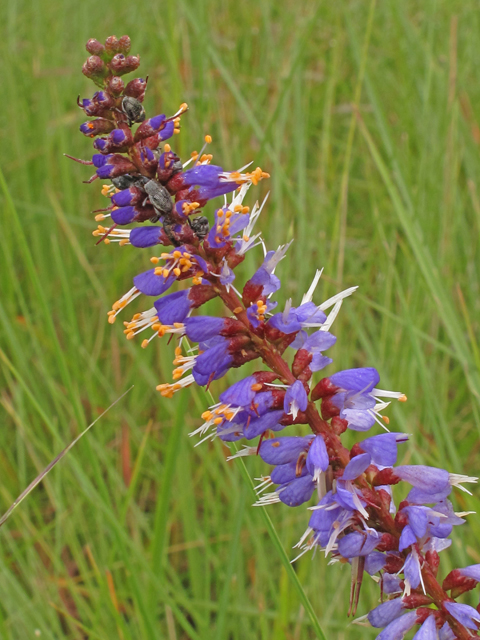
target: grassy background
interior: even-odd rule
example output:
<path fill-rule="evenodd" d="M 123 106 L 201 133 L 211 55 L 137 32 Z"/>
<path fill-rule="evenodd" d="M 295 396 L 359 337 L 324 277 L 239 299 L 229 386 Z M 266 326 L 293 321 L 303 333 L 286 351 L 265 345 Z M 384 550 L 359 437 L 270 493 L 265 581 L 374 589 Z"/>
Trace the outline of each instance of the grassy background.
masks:
<path fill-rule="evenodd" d="M 101 411 L 134 383 L 134 389 L 108 413 L 20 507 L 0 532 L 0 638 L 178 639 L 309 638 L 317 637 L 274 547 L 238 465 L 225 462 L 226 450 L 219 443 L 195 449 L 187 436 L 210 401 L 202 391 L 187 391 L 170 401 L 159 398 L 154 385 L 169 379 L 174 346 L 159 341 L 144 351 L 123 339 L 120 322 L 112 328 L 104 321 L 109 304 L 130 287 L 132 275 L 149 267 L 149 251 L 93 244 L 91 210 L 104 205 L 97 184 L 82 185 L 90 171 L 63 158 L 63 152 L 88 158 L 91 145 L 77 130 L 82 118 L 74 100 L 93 91 L 80 72 L 87 38 L 128 33 L 142 59 L 141 73 L 150 76 L 146 105 L 148 114 L 172 113 L 184 99 L 191 107 L 175 146 L 186 158 L 207 132 L 212 134 L 214 161 L 232 169 L 254 158 L 273 178 L 249 195 L 250 201 L 272 189 L 262 228 L 270 248 L 295 236 L 289 257 L 278 269 L 283 280 L 280 301 L 306 290 L 317 267 L 326 267 L 317 299 L 329 296 L 341 286 L 359 285 L 359 292 L 345 304 L 336 325 L 335 369 L 367 365 L 379 368 L 383 387 L 404 390 L 410 401 L 391 410 L 392 428 L 412 434 L 403 462 L 423 462 L 466 473 L 478 474 L 480 414 L 479 294 L 480 170 L 479 5 L 469 0 L 410 2 L 324 2 L 182 0 L 165 2 L 11 0 L 0 8 L 2 76 L 1 141 L 0 372 L 0 505 L 3 512 L 32 478 Z M 346 626 L 348 567 L 329 567 L 320 555 L 302 558 L 294 567 L 329 639 L 374 638 L 373 630 Z M 444 567 L 480 561 L 478 516 L 470 516 L 470 526 L 456 533 Z M 273 506 L 269 511 L 287 554 L 306 526 L 306 510 Z M 366 613 L 377 601 L 370 579 L 364 586 L 359 613 Z M 456 508 L 478 510 L 478 498 L 456 493 Z M 256 460 L 247 460 L 250 474 L 258 475 L 262 468 Z M 212 387 L 215 395 L 236 377 L 232 375 Z M 261 258 L 250 255 L 244 274 Z"/>

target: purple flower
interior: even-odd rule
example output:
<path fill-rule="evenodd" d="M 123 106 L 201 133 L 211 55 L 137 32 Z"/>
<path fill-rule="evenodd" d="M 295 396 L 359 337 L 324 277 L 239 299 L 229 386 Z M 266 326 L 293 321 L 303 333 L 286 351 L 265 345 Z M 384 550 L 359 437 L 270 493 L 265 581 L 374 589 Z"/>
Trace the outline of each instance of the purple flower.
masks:
<path fill-rule="evenodd" d="M 377 636 L 377 640 L 402 640 L 407 632 L 414 627 L 417 622 L 417 611 L 412 611 L 394 620 Z"/>
<path fill-rule="evenodd" d="M 365 439 L 360 443 L 360 447 L 366 452 L 370 454 L 372 462 L 383 467 L 392 466 L 397 462 L 397 443 L 408 441 L 408 435 L 399 433 L 385 433 Z"/>
<path fill-rule="evenodd" d="M 154 296 L 159 296 L 169 289 L 175 281 L 175 276 L 171 275 L 166 278 L 162 276 L 155 275 L 155 269 L 151 269 L 134 277 L 133 282 L 136 288 L 145 295 Z"/>
<path fill-rule="evenodd" d="M 211 316 L 196 316 L 198 317 L 187 318 L 185 321 L 185 331 L 188 338 L 196 342 L 202 342 L 219 335 L 225 325 L 225 319 Z"/>
<path fill-rule="evenodd" d="M 406 525 L 402 531 L 399 542 L 399 551 L 402 551 L 417 542 L 417 538 L 415 534 L 410 525 Z"/>
<path fill-rule="evenodd" d="M 395 598 L 395 599 L 384 602 L 368 613 L 367 618 L 372 626 L 378 628 L 384 628 L 403 613 L 405 606 L 401 598 Z"/>
<path fill-rule="evenodd" d="M 408 501 L 414 503 L 421 504 L 437 502 L 441 501 L 450 494 L 453 485 L 470 494 L 462 485 L 462 483 L 476 483 L 478 479 L 473 477 L 463 476 L 456 474 L 451 474 L 443 469 L 421 465 L 405 465 L 394 468 L 394 475 L 410 484 L 414 487 L 407 496 Z"/>
<path fill-rule="evenodd" d="M 368 467 L 370 464 L 371 458 L 370 454 L 366 453 L 365 454 L 361 454 L 352 458 L 345 468 L 342 478 L 344 480 L 353 480 L 360 476 Z"/>
<path fill-rule="evenodd" d="M 317 480 L 321 472 L 325 472 L 328 468 L 330 463 L 328 454 L 325 443 L 321 435 L 316 435 L 313 441 L 308 452 L 306 464 L 309 472 L 315 480 Z"/>
<path fill-rule="evenodd" d="M 437 640 L 437 632 L 435 620 L 434 616 L 428 616 L 427 618 L 415 635 L 412 640 Z"/>
<path fill-rule="evenodd" d="M 213 248 L 218 249 L 225 246 L 235 234 L 247 227 L 250 217 L 247 213 L 234 212 L 228 207 L 224 207 L 215 211 L 215 218 L 214 223 L 208 234 L 208 244 Z"/>
<path fill-rule="evenodd" d="M 195 381 L 201 386 L 205 386 L 211 381 L 220 378 L 227 372 L 231 365 L 233 359 L 229 351 L 229 343 L 226 338 L 219 336 L 201 345 L 207 349 L 197 356 L 192 372 Z"/>
<path fill-rule="evenodd" d="M 375 368 L 359 368 L 339 372 L 323 380 L 318 384 L 323 385 L 322 395 L 322 412 L 326 418 L 335 415 L 339 415 L 341 419 L 346 420 L 349 428 L 356 431 L 367 431 L 373 426 L 375 422 L 379 422 L 379 411 L 388 405 L 382 402 L 378 403 L 377 398 L 382 397 L 402 399 L 403 393 L 385 391 L 374 388 L 379 380 L 379 374 Z"/>
<path fill-rule="evenodd" d="M 252 285 L 261 286 L 262 296 L 267 296 L 279 290 L 281 285 L 279 278 L 273 274 L 279 262 L 284 258 L 290 244 L 287 245 L 281 246 L 275 251 L 270 251 L 267 253 L 261 266 L 252 277 L 249 282 Z"/>
<path fill-rule="evenodd" d="M 380 538 L 379 534 L 367 532 L 355 532 L 345 535 L 338 543 L 338 553 L 345 558 L 350 558 L 362 556 L 366 556 L 371 553 L 380 542 Z"/>
<path fill-rule="evenodd" d="M 444 606 L 447 610 L 460 624 L 469 629 L 478 630 L 478 625 L 474 622 L 480 622 L 480 613 L 471 606 L 454 602 L 444 602 Z"/>
<path fill-rule="evenodd" d="M 422 579 L 421 575 L 421 571 L 420 560 L 417 551 L 413 547 L 412 550 L 408 556 L 405 562 L 404 569 L 405 581 L 406 585 L 408 584 L 411 588 L 416 589 L 419 585 Z"/>
<path fill-rule="evenodd" d="M 161 227 L 153 226 L 146 227 L 138 227 L 131 230 L 129 238 L 131 244 L 136 247 L 141 248 L 145 248 L 157 245 L 163 243 L 161 241 L 163 229 Z M 113 213 L 118 213 L 118 210 Z M 128 224 L 126 223 L 118 223 L 121 224 Z"/>
<path fill-rule="evenodd" d="M 155 301 L 154 305 L 156 309 L 159 320 L 163 325 L 172 325 L 175 323 L 180 323 L 184 321 L 190 311 L 192 304 L 189 295 L 191 289 L 187 289 L 169 294 Z"/>
<path fill-rule="evenodd" d="M 278 431 L 284 428 L 279 421 L 283 418 L 284 414 L 283 410 L 274 410 L 266 413 L 257 418 L 248 420 L 244 429 L 244 435 L 249 440 L 254 438 L 268 430 Z"/>
<path fill-rule="evenodd" d="M 134 220 L 136 213 L 135 207 L 131 206 L 125 206 L 113 210 L 111 215 L 113 222 L 119 225 L 126 225 L 130 223 Z M 140 229 L 133 229 L 132 231 L 137 231 Z M 157 228 L 157 233 L 159 231 Z"/>
<path fill-rule="evenodd" d="M 308 398 L 302 382 L 297 380 L 287 389 L 284 400 L 284 412 L 292 415 L 294 419 L 297 417 L 299 411 L 305 411 L 308 404 Z"/>
<path fill-rule="evenodd" d="M 241 380 L 231 386 L 219 396 L 219 400 L 223 403 L 233 405 L 239 407 L 249 407 L 255 398 L 257 391 L 252 388 L 257 384 L 254 376 L 249 376 Z"/>
<path fill-rule="evenodd" d="M 268 464 L 279 465 L 296 461 L 300 454 L 307 452 L 314 436 L 299 437 L 297 436 L 281 437 L 263 441 L 260 446 L 259 453 L 260 457 Z"/>
<path fill-rule="evenodd" d="M 301 505 L 308 501 L 312 496 L 315 486 L 313 479 L 308 473 L 307 475 L 296 478 L 290 482 L 280 486 L 277 490 L 281 502 L 292 507 Z"/>

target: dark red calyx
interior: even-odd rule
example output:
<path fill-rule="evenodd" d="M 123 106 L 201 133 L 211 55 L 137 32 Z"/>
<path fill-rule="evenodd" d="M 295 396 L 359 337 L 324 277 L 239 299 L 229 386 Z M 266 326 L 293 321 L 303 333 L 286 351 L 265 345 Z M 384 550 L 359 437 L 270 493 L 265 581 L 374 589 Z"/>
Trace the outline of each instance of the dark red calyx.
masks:
<path fill-rule="evenodd" d="M 415 609 L 419 607 L 428 605 L 432 603 L 432 599 L 428 596 L 424 594 L 412 594 L 409 596 L 405 596 L 402 600 L 404 604 L 406 609 Z"/>
<path fill-rule="evenodd" d="M 224 328 L 221 330 L 220 335 L 228 337 L 228 336 L 232 336 L 241 333 L 245 333 L 247 330 L 244 324 L 234 318 L 224 318 Z"/>
<path fill-rule="evenodd" d="M 299 349 L 295 355 L 292 366 L 292 371 L 296 378 L 308 367 L 312 360 L 313 356 L 310 352 L 304 349 Z"/>
<path fill-rule="evenodd" d="M 256 284 L 249 280 L 245 285 L 242 294 L 242 299 L 245 306 L 248 307 L 253 303 L 259 300 L 264 300 L 263 295 L 262 297 L 263 285 L 261 284 Z"/>
<path fill-rule="evenodd" d="M 387 573 L 391 573 L 395 574 L 399 572 L 403 567 L 405 562 L 404 558 L 393 554 L 388 554 L 386 563 L 384 568 Z"/>
<path fill-rule="evenodd" d="M 453 596 L 453 590 L 457 593 L 462 593 L 468 591 L 472 589 L 477 585 L 476 581 L 470 578 L 463 576 L 458 569 L 454 569 L 449 573 L 445 579 L 442 584 L 442 588 L 446 591 L 452 590 L 452 598 Z"/>
<path fill-rule="evenodd" d="M 340 415 L 340 410 L 332 401 L 333 396 L 328 396 L 323 398 L 322 397 L 321 408 L 321 412 L 323 420 L 327 420 L 333 417 Z"/>
<path fill-rule="evenodd" d="M 347 420 L 342 419 L 337 416 L 334 416 L 331 421 L 331 426 L 333 430 L 336 435 L 340 435 L 344 433 L 347 429 L 348 428 L 348 424 Z"/>
<path fill-rule="evenodd" d="M 212 286 L 200 284 L 201 285 L 195 285 L 190 289 L 189 298 L 192 302 L 192 308 L 197 308 L 218 295 L 215 291 Z"/>
<path fill-rule="evenodd" d="M 335 394 L 338 390 L 340 388 L 332 384 L 329 378 L 324 378 L 319 381 L 312 391 L 311 396 L 312 401 L 315 401 L 321 398 Z"/>
<path fill-rule="evenodd" d="M 394 470 L 390 468 L 386 468 L 378 472 L 372 482 L 372 486 L 391 485 L 397 484 L 400 480 L 399 477 L 395 475 Z"/>
<path fill-rule="evenodd" d="M 389 551 L 396 551 L 398 548 L 398 539 L 393 535 L 388 533 L 384 533 L 381 537 L 381 541 L 376 548 L 377 550 L 382 552 Z"/>
<path fill-rule="evenodd" d="M 267 383 L 272 383 L 280 377 L 276 373 L 269 371 L 259 371 L 252 374 L 258 384 L 262 384 L 263 385 Z"/>
<path fill-rule="evenodd" d="M 147 80 L 142 78 L 135 78 L 129 82 L 126 86 L 124 91 L 124 95 L 135 98 L 141 102 L 143 102 L 147 85 Z"/>
<path fill-rule="evenodd" d="M 425 559 L 435 577 L 437 575 L 440 563 L 440 557 L 437 551 L 431 550 L 426 552 Z"/>

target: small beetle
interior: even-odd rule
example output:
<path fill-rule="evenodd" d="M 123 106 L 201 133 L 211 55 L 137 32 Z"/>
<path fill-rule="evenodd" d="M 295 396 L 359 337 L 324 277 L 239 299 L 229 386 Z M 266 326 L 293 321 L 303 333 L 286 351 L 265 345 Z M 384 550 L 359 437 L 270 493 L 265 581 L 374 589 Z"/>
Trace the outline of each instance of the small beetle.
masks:
<path fill-rule="evenodd" d="M 209 222 L 207 218 L 203 216 L 199 216 L 189 222 L 190 226 L 199 240 L 203 240 L 209 232 L 210 227 L 209 226 Z"/>
<path fill-rule="evenodd" d="M 112 184 L 119 190 L 123 190 L 127 189 L 138 181 L 138 177 L 133 176 L 129 174 L 124 175 L 120 176 L 111 179 Z"/>
<path fill-rule="evenodd" d="M 170 195 L 166 188 L 154 180 L 148 180 L 143 186 L 143 188 L 148 195 L 150 202 L 154 207 L 157 214 L 162 217 L 170 215 L 174 206 Z"/>
<path fill-rule="evenodd" d="M 122 112 L 126 115 L 127 119 L 128 126 L 131 127 L 135 123 L 140 123 L 144 121 L 146 116 L 144 108 L 140 101 L 135 98 L 129 96 L 125 96 L 122 101 Z"/>

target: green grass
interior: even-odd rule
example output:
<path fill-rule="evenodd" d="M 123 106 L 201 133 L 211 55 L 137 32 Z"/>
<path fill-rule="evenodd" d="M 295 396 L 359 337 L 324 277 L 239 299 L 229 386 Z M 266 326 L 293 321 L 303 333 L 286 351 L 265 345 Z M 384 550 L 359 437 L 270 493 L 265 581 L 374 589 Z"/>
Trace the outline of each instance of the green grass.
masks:
<path fill-rule="evenodd" d="M 480 150 L 479 17 L 476 2 L 309 2 L 182 0 L 167 2 L 9 0 L 0 8 L 2 77 L 0 276 L 0 509 L 2 513 L 49 461 L 133 383 L 135 388 L 110 410 L 16 510 L 0 532 L 0 638 L 8 640 L 28 638 L 155 639 L 302 639 L 318 637 L 261 511 L 251 508 L 252 494 L 239 464 L 226 463 L 226 450 L 220 443 L 194 448 L 187 435 L 211 400 L 202 390 L 189 390 L 169 401 L 159 398 L 154 385 L 170 379 L 173 346 L 159 341 L 146 350 L 124 340 L 120 323 L 110 328 L 104 316 L 113 301 L 129 288 L 133 274 L 148 268 L 150 252 L 94 244 L 91 210 L 105 205 L 97 184 L 82 185 L 90 171 L 67 160 L 62 153 L 88 158 L 91 144 L 77 131 L 82 119 L 74 100 L 93 91 L 80 72 L 87 38 L 128 33 L 142 59 L 141 74 L 150 76 L 146 105 L 148 113 L 173 112 L 183 100 L 191 105 L 174 148 L 186 157 L 211 132 L 214 161 L 233 169 L 253 159 L 273 177 L 249 194 L 250 202 L 271 190 L 261 228 L 270 248 L 295 237 L 289 259 L 280 264 L 281 301 L 306 290 L 317 267 L 325 266 L 318 300 L 345 286 L 359 285 L 358 293 L 346 302 L 335 325 L 334 367 L 377 366 L 384 388 L 404 390 L 410 401 L 391 409 L 391 428 L 412 434 L 403 461 L 441 466 L 460 473 L 479 474 L 480 374 L 479 320 Z M 302 557 L 294 569 L 328 639 L 375 638 L 373 630 L 346 626 L 349 569 L 317 557 Z M 474 514 L 444 557 L 445 568 L 480 561 L 480 520 Z M 268 513 L 287 556 L 308 522 L 305 510 L 273 506 Z M 366 580 L 358 613 L 366 613 L 377 601 L 375 585 Z M 455 494 L 457 509 L 479 509 L 478 490 L 473 498 Z M 246 277 L 260 258 L 250 254 L 242 272 Z M 263 470 L 257 460 L 246 460 L 251 477 Z M 211 387 L 216 397 L 234 374 Z"/>

